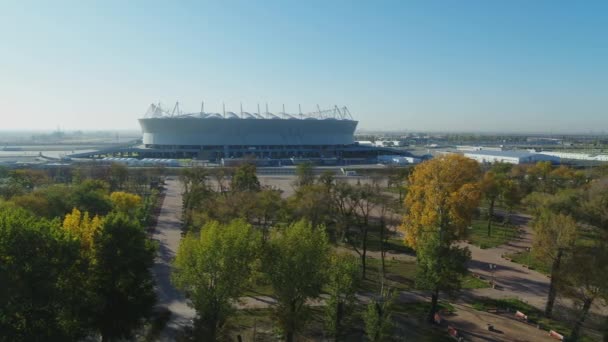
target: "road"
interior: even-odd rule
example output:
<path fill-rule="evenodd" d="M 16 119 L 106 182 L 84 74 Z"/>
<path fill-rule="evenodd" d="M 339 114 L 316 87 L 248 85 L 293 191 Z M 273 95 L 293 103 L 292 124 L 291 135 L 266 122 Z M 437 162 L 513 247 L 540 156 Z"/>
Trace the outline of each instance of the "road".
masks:
<path fill-rule="evenodd" d="M 158 298 L 158 307 L 170 310 L 171 314 L 170 318 L 159 338 L 160 341 L 174 341 L 176 334 L 180 331 L 183 326 L 188 325 L 195 315 L 194 310 L 187 305 L 187 301 L 181 293 L 175 289 L 170 280 L 171 270 L 171 263 L 177 251 L 181 237 L 182 191 L 183 190 L 178 180 L 168 180 L 166 183 L 166 193 L 152 238 L 158 242 L 159 248 L 158 254 L 153 268 L 153 272 L 156 282 L 156 290 Z"/>

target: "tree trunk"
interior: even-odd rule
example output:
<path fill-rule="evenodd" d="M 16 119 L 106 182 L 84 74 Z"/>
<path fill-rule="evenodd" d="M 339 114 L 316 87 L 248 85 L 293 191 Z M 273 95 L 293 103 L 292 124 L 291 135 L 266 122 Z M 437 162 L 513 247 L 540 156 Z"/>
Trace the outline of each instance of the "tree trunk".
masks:
<path fill-rule="evenodd" d="M 368 230 L 367 225 L 364 230 L 362 245 L 362 268 L 363 266 L 362 275 L 363 279 L 366 279 L 366 262 L 367 242 Z"/>
<path fill-rule="evenodd" d="M 547 302 L 545 310 L 545 315 L 547 318 L 551 318 L 554 304 L 556 298 L 557 290 L 556 284 L 559 270 L 560 268 L 561 260 L 563 253 L 563 251 L 560 247 L 557 252 L 556 258 L 554 260 L 552 264 L 550 285 Z"/>
<path fill-rule="evenodd" d="M 341 330 L 340 322 L 341 323 L 343 312 L 343 303 L 339 302 L 337 305 L 336 316 L 335 326 L 334 341 L 337 342 L 339 341 L 339 338 Z"/>
<path fill-rule="evenodd" d="M 603 335 L 603 342 L 608 342 L 608 314 L 605 318 L 605 321 Z"/>
<path fill-rule="evenodd" d="M 592 302 L 593 304 L 593 299 L 591 298 L 586 298 L 583 303 L 583 306 L 581 314 L 579 318 L 575 324 L 572 330 L 570 337 L 568 341 L 574 342 L 578 341 L 580 333 L 580 330 L 587 316 L 590 309 Z"/>
<path fill-rule="evenodd" d="M 286 333 L 286 342 L 293 342 L 294 340 L 294 333 L 291 331 L 287 332 Z"/>
<path fill-rule="evenodd" d="M 487 236 L 490 237 L 491 237 L 491 227 L 494 211 L 495 199 L 492 199 L 490 202 L 488 217 L 487 232 Z"/>
<path fill-rule="evenodd" d="M 385 263 L 384 236 L 384 224 L 383 220 L 381 220 L 380 225 L 380 243 L 381 263 L 381 269 L 382 279 L 385 279 L 385 275 L 386 271 Z"/>
<path fill-rule="evenodd" d="M 430 310 L 428 314 L 427 321 L 432 324 L 436 323 L 435 322 L 434 317 L 435 319 L 435 314 L 437 310 L 439 291 L 438 289 L 435 289 L 432 294 L 431 301 L 431 306 Z"/>

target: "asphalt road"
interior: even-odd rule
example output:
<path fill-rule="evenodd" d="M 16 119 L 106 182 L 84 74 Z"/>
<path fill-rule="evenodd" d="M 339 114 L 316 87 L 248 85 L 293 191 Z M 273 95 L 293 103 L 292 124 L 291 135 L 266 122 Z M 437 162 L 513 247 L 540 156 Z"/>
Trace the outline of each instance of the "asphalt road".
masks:
<path fill-rule="evenodd" d="M 187 302 L 182 293 L 175 289 L 170 280 L 171 270 L 171 263 L 177 251 L 181 237 L 182 192 L 182 189 L 178 180 L 169 180 L 166 184 L 166 194 L 161 209 L 156 228 L 152 236 L 154 240 L 158 241 L 159 249 L 157 257 L 153 268 L 153 272 L 156 282 L 156 290 L 158 298 L 158 307 L 170 310 L 171 314 L 170 318 L 164 330 L 161 332 L 160 341 L 174 341 L 177 333 L 184 326 L 189 324 L 195 315 L 194 310 L 187 305 Z"/>

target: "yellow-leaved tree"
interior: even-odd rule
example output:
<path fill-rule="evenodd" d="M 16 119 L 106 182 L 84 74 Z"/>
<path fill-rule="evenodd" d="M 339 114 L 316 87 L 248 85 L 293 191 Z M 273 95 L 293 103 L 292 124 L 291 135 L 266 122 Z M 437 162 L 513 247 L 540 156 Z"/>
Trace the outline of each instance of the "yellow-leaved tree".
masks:
<path fill-rule="evenodd" d="M 453 154 L 438 157 L 417 166 L 409 178 L 408 192 L 405 200 L 406 210 L 402 226 L 407 244 L 416 250 L 417 261 L 416 284 L 418 288 L 431 291 L 431 306 L 427 318 L 430 323 L 434 321 L 440 291 L 449 293 L 460 288 L 463 276 L 468 272 L 467 263 L 470 258 L 470 251 L 453 243 L 463 238 L 469 225 L 474 211 L 478 206 L 480 198 L 479 184 L 480 170 L 477 162 L 460 155 Z"/>
<path fill-rule="evenodd" d="M 125 192 L 111 192 L 110 199 L 115 210 L 122 213 L 131 214 L 141 205 L 142 201 L 141 197 L 137 195 Z"/>
<path fill-rule="evenodd" d="M 415 249 L 418 243 L 423 236 L 423 231 L 442 231 L 443 239 L 452 240 L 463 237 L 470 222 L 475 208 L 479 205 L 480 195 L 481 195 L 478 183 L 481 171 L 477 162 L 463 156 L 453 154 L 438 157 L 420 164 L 415 168 L 409 179 L 408 193 L 405 199 L 406 214 L 402 224 L 406 243 Z"/>
<path fill-rule="evenodd" d="M 88 212 L 81 213 L 78 209 L 74 208 L 71 213 L 66 215 L 63 222 L 63 228 L 68 231 L 80 240 L 83 251 L 93 251 L 95 235 L 99 233 L 102 228 L 103 220 L 97 215 L 90 219 Z"/>

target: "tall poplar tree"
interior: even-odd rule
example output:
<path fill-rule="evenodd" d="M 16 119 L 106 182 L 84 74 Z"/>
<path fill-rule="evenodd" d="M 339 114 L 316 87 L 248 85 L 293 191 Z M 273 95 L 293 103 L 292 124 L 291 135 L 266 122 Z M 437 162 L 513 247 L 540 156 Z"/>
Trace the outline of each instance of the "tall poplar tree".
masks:
<path fill-rule="evenodd" d="M 467 248 L 459 248 L 452 244 L 465 237 L 466 229 L 470 224 L 474 210 L 478 207 L 480 197 L 479 184 L 480 170 L 477 162 L 460 155 L 453 154 L 439 157 L 418 165 L 409 178 L 408 193 L 405 200 L 406 214 L 403 220 L 402 228 L 405 233 L 405 243 L 417 250 L 417 286 L 431 291 L 432 304 L 427 319 L 432 322 L 436 311 L 440 291 L 450 291 L 460 288 L 461 279 L 467 272 L 466 264 L 470 257 L 470 253 Z"/>

